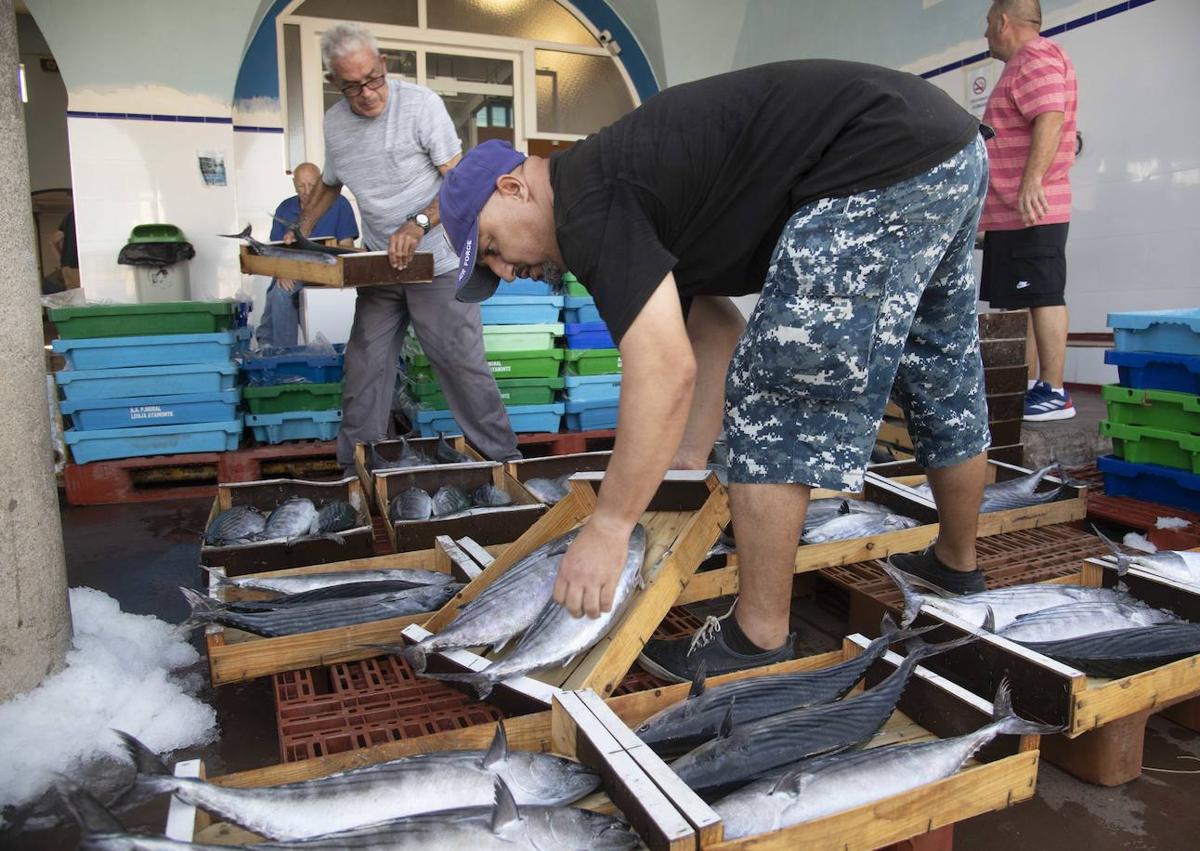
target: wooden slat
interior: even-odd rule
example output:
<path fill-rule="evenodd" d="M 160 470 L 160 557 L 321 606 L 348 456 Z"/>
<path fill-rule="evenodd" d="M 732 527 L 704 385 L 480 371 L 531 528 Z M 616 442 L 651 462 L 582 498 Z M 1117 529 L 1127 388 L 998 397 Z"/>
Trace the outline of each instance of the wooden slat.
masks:
<path fill-rule="evenodd" d="M 362 487 L 369 501 L 374 502 L 376 498 L 374 480 L 376 474 L 369 470 L 367 464 L 367 446 L 362 443 L 356 443 L 354 453 L 355 469 Z M 478 453 L 466 440 L 462 435 L 446 436 L 447 442 L 457 451 L 467 455 L 471 460 L 464 463 L 487 463 L 487 459 Z M 398 448 L 402 445 L 400 439 L 377 441 L 375 445 L 378 452 L 386 459 L 399 456 L 399 452 L 393 453 L 389 450 L 393 447 Z M 412 438 L 406 440 L 409 446 L 419 451 L 434 450 L 439 438 Z M 427 469 L 431 467 L 459 466 L 434 464 L 423 467 L 406 469 Z"/>
<path fill-rule="evenodd" d="M 433 276 L 432 253 L 417 252 L 404 270 L 396 270 L 390 264 L 386 251 L 356 252 L 337 256 L 333 264 L 252 255 L 243 244 L 240 255 L 241 273 L 303 281 L 308 286 L 337 288 L 381 285 L 430 283 Z"/>

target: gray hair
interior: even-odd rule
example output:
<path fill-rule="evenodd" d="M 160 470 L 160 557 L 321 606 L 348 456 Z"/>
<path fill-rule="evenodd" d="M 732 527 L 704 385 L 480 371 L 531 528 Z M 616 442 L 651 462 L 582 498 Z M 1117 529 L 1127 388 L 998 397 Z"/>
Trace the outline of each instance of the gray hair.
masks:
<path fill-rule="evenodd" d="M 362 48 L 366 48 L 379 55 L 379 45 L 373 34 L 360 24 L 344 22 L 336 25 L 323 33 L 320 42 L 322 64 L 326 73 L 333 75 L 332 63 L 337 60 Z"/>

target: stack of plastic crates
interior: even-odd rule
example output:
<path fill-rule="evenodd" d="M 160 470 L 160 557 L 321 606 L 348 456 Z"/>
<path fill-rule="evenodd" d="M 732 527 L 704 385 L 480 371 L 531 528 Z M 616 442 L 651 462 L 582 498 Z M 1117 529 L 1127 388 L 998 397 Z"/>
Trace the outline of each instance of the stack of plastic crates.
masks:
<path fill-rule="evenodd" d="M 339 343 L 331 348 L 303 346 L 294 348 L 270 349 L 263 353 L 248 354 L 241 363 L 246 385 L 243 392 L 247 408 L 246 421 L 258 443 L 275 444 L 299 440 L 333 440 L 342 421 L 343 363 L 343 346 Z"/>
<path fill-rule="evenodd" d="M 1200 308 L 1109 314 L 1108 323 L 1114 331 L 1116 349 L 1105 352 L 1105 362 L 1118 367 L 1120 384 L 1103 387 L 1109 418 L 1100 424 L 1101 433 L 1112 438 L 1115 454 L 1098 459 L 1098 466 L 1105 476 L 1105 490 L 1109 495 L 1124 496 L 1200 511 Z"/>
<path fill-rule="evenodd" d="M 242 429 L 234 354 L 248 339 L 247 329 L 238 326 L 238 304 L 227 301 L 115 305 L 84 305 L 52 309 L 49 316 L 60 332 L 51 349 L 65 359 L 67 367 L 54 375 L 62 396 L 59 409 L 73 424 L 63 435 L 76 463 L 134 457 L 236 450 Z"/>
<path fill-rule="evenodd" d="M 572 432 L 616 428 L 621 379 L 621 359 L 607 326 L 600 318 L 593 299 L 583 285 L 573 275 L 566 275 L 565 327 L 567 347 L 564 357 L 564 366 L 566 429 Z"/>
<path fill-rule="evenodd" d="M 514 433 L 559 432 L 564 405 L 556 399 L 563 385 L 560 369 L 563 351 L 556 345 L 564 330 L 560 320 L 564 297 L 553 294 L 548 284 L 520 278 L 510 283 L 502 283 L 493 296 L 480 305 L 486 358 L 499 388 Z M 410 338 L 406 347 L 406 359 L 411 394 L 417 404 L 416 425 L 423 436 L 463 433 L 452 414 L 429 361 L 414 338 Z"/>

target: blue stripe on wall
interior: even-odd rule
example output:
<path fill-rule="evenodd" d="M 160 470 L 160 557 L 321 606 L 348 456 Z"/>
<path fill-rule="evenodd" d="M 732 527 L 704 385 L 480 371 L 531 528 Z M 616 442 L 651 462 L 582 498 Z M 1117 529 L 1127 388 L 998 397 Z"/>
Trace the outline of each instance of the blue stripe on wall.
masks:
<path fill-rule="evenodd" d="M 67 116 L 74 118 L 93 118 L 123 120 L 137 120 L 161 122 L 186 123 L 226 124 L 232 125 L 233 121 L 232 117 L 216 116 L 177 115 L 87 111 L 67 110 Z"/>
<path fill-rule="evenodd" d="M 1092 24 L 1121 13 L 1149 4 L 1155 0 L 1128 0 L 1127 2 L 1118 3 L 1103 10 L 1083 16 L 1068 22 L 1042 31 L 1040 35 L 1050 38 L 1068 31 Z M 922 78 L 926 79 L 976 63 L 989 57 L 989 52 L 985 51 L 920 74 Z"/>

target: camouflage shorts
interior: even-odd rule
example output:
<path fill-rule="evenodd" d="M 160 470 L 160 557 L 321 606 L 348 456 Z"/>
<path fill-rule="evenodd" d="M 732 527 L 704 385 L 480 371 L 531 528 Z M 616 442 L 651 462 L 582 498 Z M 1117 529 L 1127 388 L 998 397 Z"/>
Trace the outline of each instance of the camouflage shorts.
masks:
<path fill-rule="evenodd" d="M 949 466 L 971 458 L 989 446 L 989 436 L 978 335 L 972 254 L 978 219 L 987 187 L 987 155 L 981 137 L 927 173 L 882 189 L 812 202 L 793 214 L 779 238 L 760 300 L 734 355 L 728 374 L 726 412 L 730 482 L 800 484 L 858 492 L 890 391 L 906 411 L 917 461 L 927 468 Z"/>

